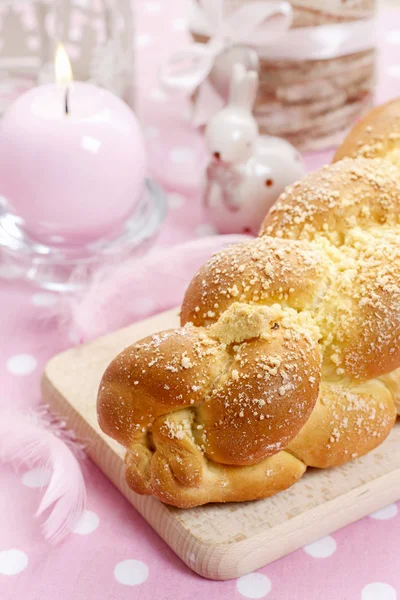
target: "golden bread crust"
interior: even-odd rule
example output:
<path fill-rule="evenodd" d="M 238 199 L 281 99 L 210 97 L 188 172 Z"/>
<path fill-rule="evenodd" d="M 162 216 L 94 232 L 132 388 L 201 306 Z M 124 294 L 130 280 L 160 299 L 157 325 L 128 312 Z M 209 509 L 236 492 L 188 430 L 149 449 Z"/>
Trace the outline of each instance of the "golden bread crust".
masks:
<path fill-rule="evenodd" d="M 181 309 L 181 324 L 192 323 L 197 326 L 205 326 L 215 322 L 226 309 L 236 302 L 255 304 L 271 304 L 278 303 L 298 309 L 304 308 L 311 300 L 316 292 L 314 287 L 324 276 L 326 269 L 324 258 L 317 248 L 313 248 L 306 242 L 299 241 L 294 242 L 285 240 L 268 238 L 259 238 L 252 241 L 232 246 L 213 256 L 209 262 L 195 275 L 186 292 Z"/>
<path fill-rule="evenodd" d="M 362 119 L 357 123 L 337 151 L 334 159 L 335 163 L 345 157 L 349 157 L 353 158 L 361 156 L 367 158 L 383 158 L 393 164 L 399 164 L 400 158 L 400 99 L 396 99 L 392 101 L 377 107 L 371 111 Z"/>
<path fill-rule="evenodd" d="M 144 339 L 120 353 L 110 364 L 103 376 L 99 390 L 97 407 L 99 423 L 103 431 L 127 447 L 152 425 L 154 419 L 161 415 L 200 403 L 209 389 L 210 385 L 219 375 L 220 369 L 226 359 L 224 346 L 209 337 L 205 332 L 190 327 L 179 330 L 169 330 Z"/>
<path fill-rule="evenodd" d="M 316 236 L 326 238 L 333 244 L 339 246 L 345 244 L 345 235 L 356 227 L 367 230 L 374 226 L 378 228 L 397 226 L 400 221 L 399 170 L 387 161 L 377 158 L 372 160 L 361 157 L 353 159 L 347 158 L 309 174 L 300 182 L 288 187 L 269 212 L 261 228 L 260 235 L 267 235 L 280 238 L 293 239 L 314 240 Z"/>
<path fill-rule="evenodd" d="M 300 334 L 287 329 L 280 325 L 278 329 L 270 331 L 267 339 L 255 339 L 242 343 L 235 349 L 231 363 L 205 401 L 197 409 L 197 420 L 203 428 L 195 431 L 195 439 L 202 449 L 206 457 L 223 464 L 239 465 L 254 464 L 286 447 L 310 415 L 315 403 L 319 383 L 320 361 L 319 350 Z"/>
<path fill-rule="evenodd" d="M 179 480 L 171 464 L 170 455 L 157 450 L 151 464 L 151 471 L 148 483 L 147 491 L 143 491 L 143 473 L 138 471 L 136 457 L 131 457 L 129 451 L 126 456 L 126 475 L 127 481 L 131 488 L 138 493 L 153 495 L 163 502 L 182 508 L 190 508 L 212 502 L 238 502 L 255 500 L 269 497 L 286 489 L 298 481 L 306 470 L 305 464 L 289 453 L 284 451 L 265 459 L 254 465 L 242 467 L 222 466 L 215 463 L 207 463 L 203 464 L 201 483 L 198 487 L 193 485 L 188 485 Z M 181 460 L 186 460 L 187 456 L 183 453 Z M 192 464 L 189 458 L 188 465 Z"/>
<path fill-rule="evenodd" d="M 127 474 L 129 485 L 141 493 L 151 493 L 163 500 L 187 506 L 195 499 L 203 498 L 205 502 L 223 501 L 235 495 L 230 482 L 242 481 L 240 499 L 251 499 L 250 490 L 259 497 L 266 495 L 267 484 L 264 476 L 256 489 L 248 484 L 264 466 L 260 464 L 273 455 L 275 459 L 265 463 L 265 468 L 271 469 L 279 490 L 294 482 L 304 471 L 302 463 L 279 451 L 294 439 L 311 414 L 318 394 L 321 357 L 316 341 L 291 313 L 287 314 L 278 307 L 252 307 L 236 304 L 229 308 L 217 324 L 207 329 L 189 326 L 149 337 L 126 349 L 110 365 L 103 376 L 98 395 L 98 418 L 103 431 L 127 447 Z M 231 322 L 235 322 L 236 328 L 233 338 Z M 180 489 L 183 497 L 176 497 Z"/>
<path fill-rule="evenodd" d="M 185 508 L 211 502 L 246 501 L 270 496 L 294 484 L 309 466 L 323 468 L 338 465 L 369 452 L 387 437 L 400 411 L 400 179 L 397 165 L 400 160 L 400 100 L 374 112 L 357 126 L 336 155 L 342 160 L 309 175 L 285 191 L 265 219 L 258 239 L 226 249 L 215 256 L 196 274 L 186 293 L 182 307 L 181 328 L 156 334 L 127 348 L 107 368 L 98 393 L 98 416 L 101 429 L 126 447 L 126 475 L 129 486 L 138 493 L 154 495 L 162 501 Z"/>
<path fill-rule="evenodd" d="M 322 379 L 319 398 L 310 418 L 293 441 L 288 446 L 288 450 L 309 466 L 323 468 L 340 465 L 365 454 L 384 441 L 395 423 L 397 414 L 392 393 L 382 382 L 376 379 L 360 384 L 353 384 L 347 380 L 331 381 Z"/>

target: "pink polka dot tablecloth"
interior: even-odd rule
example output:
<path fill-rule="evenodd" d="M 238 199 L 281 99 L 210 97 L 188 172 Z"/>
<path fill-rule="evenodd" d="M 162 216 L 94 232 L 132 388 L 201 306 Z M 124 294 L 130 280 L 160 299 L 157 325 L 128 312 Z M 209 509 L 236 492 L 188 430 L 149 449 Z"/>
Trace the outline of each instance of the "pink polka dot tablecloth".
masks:
<path fill-rule="evenodd" d="M 399 547 L 400 543 L 400 516 L 397 505 L 391 505 L 252 574 L 227 582 L 210 582 L 192 573 L 153 531 L 94 465 L 89 462 L 84 467 L 88 490 L 87 510 L 68 538 L 59 546 L 48 545 L 41 535 L 40 522 L 33 517 L 39 503 L 40 487 L 46 484 L 48 474 L 39 468 L 16 474 L 10 467 L 0 466 L 0 600 L 9 600 L 239 600 L 244 598 L 278 600 L 392 600 L 400 597 Z M 201 136 L 190 128 L 187 103 L 182 99 L 171 100 L 157 85 L 157 66 L 161 56 L 186 43 L 184 0 L 136 0 L 137 22 L 138 106 L 148 145 L 152 172 L 168 189 L 169 215 L 157 244 L 166 245 L 213 232 L 202 212 L 200 198 L 201 168 L 206 158 Z M 1 322 L 0 327 L 0 408 L 10 406 L 26 409 L 40 403 L 40 376 L 45 361 L 72 343 L 48 316 L 55 299 L 52 295 L 28 289 L 13 280 L 0 283 Z M 400 9 L 381 14 L 379 21 L 379 72 L 377 101 L 382 102 L 400 94 Z M 306 157 L 309 168 L 316 168 L 330 159 L 331 152 Z"/>

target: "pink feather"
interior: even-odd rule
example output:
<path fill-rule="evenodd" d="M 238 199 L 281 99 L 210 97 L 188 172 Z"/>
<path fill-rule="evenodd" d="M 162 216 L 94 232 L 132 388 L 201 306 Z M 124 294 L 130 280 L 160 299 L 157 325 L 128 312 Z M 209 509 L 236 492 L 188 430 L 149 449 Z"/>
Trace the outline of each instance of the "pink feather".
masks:
<path fill-rule="evenodd" d="M 67 430 L 65 422 L 58 420 L 47 412 L 42 406 L 38 411 L 32 411 L 28 413 L 6 410 L 0 412 L 0 460 L 18 465 L 39 466 L 51 471 L 51 478 L 37 510 L 36 516 L 40 516 L 46 511 L 50 511 L 43 525 L 44 534 L 46 538 L 56 543 L 68 534 L 83 512 L 86 500 L 86 488 L 77 456 L 83 456 L 83 447 L 77 442 L 73 433 Z"/>
<path fill-rule="evenodd" d="M 222 235 L 207 237 L 190 241 L 171 247 L 160 249 L 140 258 L 127 258 L 120 263 L 98 269 L 89 281 L 85 281 L 85 275 L 75 274 L 75 282 L 84 283 L 83 293 L 66 299 L 61 306 L 59 317 L 73 328 L 80 341 L 86 341 L 128 325 L 138 320 L 174 307 L 180 305 L 186 288 L 194 274 L 211 255 L 228 245 L 249 240 L 247 235 Z"/>

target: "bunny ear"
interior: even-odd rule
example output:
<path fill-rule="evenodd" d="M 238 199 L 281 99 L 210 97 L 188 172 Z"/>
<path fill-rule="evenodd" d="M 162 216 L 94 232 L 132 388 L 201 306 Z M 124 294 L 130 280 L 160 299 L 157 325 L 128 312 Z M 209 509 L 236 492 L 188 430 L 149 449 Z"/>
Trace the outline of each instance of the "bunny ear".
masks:
<path fill-rule="evenodd" d="M 230 87 L 229 98 L 229 104 L 238 105 L 242 105 L 243 90 L 246 74 L 246 69 L 243 64 L 238 62 L 234 64 L 232 72 Z"/>
<path fill-rule="evenodd" d="M 251 113 L 256 99 L 258 89 L 259 79 L 258 75 L 256 71 L 249 71 L 246 75 L 245 82 L 246 86 L 245 87 L 245 91 L 243 99 L 244 105 Z"/>
<path fill-rule="evenodd" d="M 229 99 L 229 103 L 247 109 L 251 112 L 254 104 L 258 88 L 258 76 L 256 71 L 247 71 L 243 64 L 237 62 L 234 66 L 231 83 Z"/>

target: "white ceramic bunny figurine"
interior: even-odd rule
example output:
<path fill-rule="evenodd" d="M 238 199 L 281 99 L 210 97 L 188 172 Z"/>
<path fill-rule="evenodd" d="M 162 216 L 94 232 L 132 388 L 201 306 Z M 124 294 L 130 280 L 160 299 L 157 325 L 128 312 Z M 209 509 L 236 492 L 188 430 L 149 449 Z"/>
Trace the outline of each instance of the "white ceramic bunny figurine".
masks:
<path fill-rule="evenodd" d="M 256 71 L 247 71 L 243 65 L 239 63 L 234 66 L 230 90 L 228 105 L 213 117 L 206 128 L 206 142 L 212 157 L 207 169 L 207 182 L 205 196 L 205 204 L 208 218 L 220 233 L 247 232 L 258 233 L 259 228 L 268 210 L 282 192 L 286 186 L 303 177 L 306 171 L 301 156 L 291 144 L 280 138 L 259 135 L 258 125 L 252 113 L 258 87 L 258 76 Z"/>

